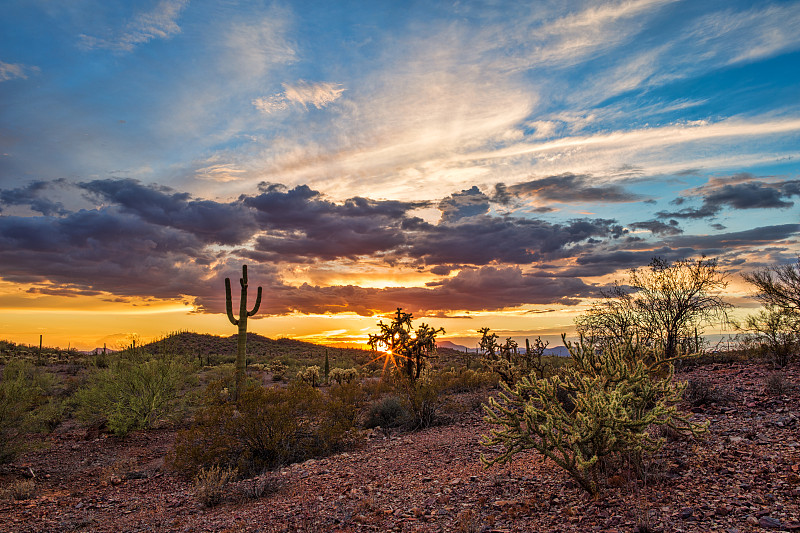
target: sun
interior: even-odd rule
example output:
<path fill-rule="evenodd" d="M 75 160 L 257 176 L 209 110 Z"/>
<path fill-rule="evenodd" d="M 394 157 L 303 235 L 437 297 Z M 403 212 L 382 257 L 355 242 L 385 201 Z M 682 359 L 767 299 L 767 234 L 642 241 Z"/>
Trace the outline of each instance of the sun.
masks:
<path fill-rule="evenodd" d="M 374 350 L 379 354 L 371 360 L 370 360 L 368 364 L 382 360 L 383 360 L 383 367 L 382 371 L 385 375 L 387 368 L 392 368 L 398 371 L 402 370 L 400 362 L 409 359 L 405 355 L 394 353 L 388 345 L 382 341 L 375 342 Z"/>

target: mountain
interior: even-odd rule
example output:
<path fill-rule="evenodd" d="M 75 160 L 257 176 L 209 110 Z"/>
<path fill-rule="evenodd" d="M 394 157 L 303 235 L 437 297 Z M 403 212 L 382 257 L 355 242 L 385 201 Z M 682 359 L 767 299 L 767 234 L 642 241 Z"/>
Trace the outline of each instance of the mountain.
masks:
<path fill-rule="evenodd" d="M 437 348 L 454 350 L 462 353 L 466 351 L 472 353 L 476 353 L 477 349 L 473 348 L 469 348 L 463 345 L 456 344 L 450 341 L 437 341 Z M 556 346 L 554 347 L 545 349 L 544 354 L 550 356 L 569 357 L 569 350 L 564 346 Z"/>
<path fill-rule="evenodd" d="M 467 351 L 474 352 L 474 349 L 469 349 L 465 346 L 456 344 L 450 341 L 436 341 L 437 348 L 441 348 L 450 349 L 461 352 Z"/>

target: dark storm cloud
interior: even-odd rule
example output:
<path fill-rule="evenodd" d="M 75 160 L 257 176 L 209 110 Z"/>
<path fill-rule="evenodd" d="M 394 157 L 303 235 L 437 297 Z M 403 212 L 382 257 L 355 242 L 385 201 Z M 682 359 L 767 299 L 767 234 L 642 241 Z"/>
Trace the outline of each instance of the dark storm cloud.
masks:
<path fill-rule="evenodd" d="M 577 219 L 561 225 L 534 219 L 519 219 L 482 216 L 469 218 L 467 222 L 453 225 L 443 224 L 421 226 L 416 234 L 412 234 L 403 250 L 405 256 L 418 258 L 429 265 L 458 264 L 486 265 L 493 262 L 517 264 L 529 264 L 543 259 L 565 255 L 568 246 L 596 238 L 617 238 L 624 234 L 625 229 L 613 220 L 597 219 Z"/>
<path fill-rule="evenodd" d="M 550 201 L 564 203 L 600 202 L 621 203 L 639 201 L 647 198 L 629 191 L 617 184 L 610 183 L 596 184 L 599 180 L 589 175 L 565 173 L 560 175 L 536 179 L 514 185 L 506 186 L 499 183 L 495 188 L 495 201 L 506 205 L 512 197 L 529 197 L 544 201 Z"/>
<path fill-rule="evenodd" d="M 31 210 L 39 212 L 46 216 L 55 215 L 66 214 L 64 207 L 60 202 L 53 201 L 40 195 L 51 187 L 55 183 L 60 183 L 60 180 L 52 182 L 38 180 L 30 183 L 27 186 L 13 189 L 0 189 L 0 212 L 2 212 L 2 205 L 8 206 L 17 205 L 28 206 Z"/>
<path fill-rule="evenodd" d="M 786 224 L 754 228 L 749 230 L 711 235 L 685 235 L 669 236 L 656 243 L 646 241 L 628 244 L 623 250 L 619 247 L 599 247 L 578 255 L 575 261 L 577 266 L 560 271 L 564 276 L 597 276 L 611 273 L 620 269 L 640 267 L 647 264 L 655 256 L 671 261 L 679 260 L 702 256 L 718 257 L 724 254 L 734 254 L 754 247 L 777 242 L 797 236 L 800 232 L 800 224 Z"/>
<path fill-rule="evenodd" d="M 233 245 L 242 243 L 251 237 L 257 228 L 253 213 L 239 202 L 227 203 L 192 199 L 188 193 L 177 193 L 166 187 L 146 186 L 136 180 L 128 179 L 104 179 L 78 184 L 82 189 L 96 196 L 118 205 L 123 212 L 133 214 L 154 225 L 175 228 L 192 234 L 204 242 Z"/>
<path fill-rule="evenodd" d="M 671 246 L 690 247 L 707 255 L 713 255 L 723 252 L 728 252 L 735 249 L 767 244 L 796 236 L 800 231 L 800 224 L 785 224 L 781 225 L 765 226 L 737 232 L 732 232 L 713 235 L 682 235 L 666 240 Z"/>
<path fill-rule="evenodd" d="M 463 218 L 486 214 L 489 210 L 490 198 L 480 191 L 476 185 L 471 188 L 452 195 L 440 201 L 438 207 L 442 214 L 442 222 L 452 222 L 457 221 Z"/>
<path fill-rule="evenodd" d="M 204 244 L 191 234 L 150 224 L 132 215 L 106 208 L 101 210 L 79 211 L 63 217 L 0 217 L 0 254 L 3 258 L 2 277 L 8 281 L 26 283 L 51 282 L 54 289 L 68 293 L 81 290 L 108 291 L 119 295 L 169 298 L 194 293 L 200 280 L 206 277 L 207 269 L 201 265 L 211 263 L 213 257 L 205 251 Z"/>
<path fill-rule="evenodd" d="M 660 218 L 674 218 L 695 219 L 710 218 L 717 215 L 725 208 L 740 209 L 739 210 L 765 208 L 781 209 L 793 207 L 795 203 L 789 199 L 794 196 L 800 196 L 800 180 L 793 180 L 773 182 L 767 182 L 759 179 L 749 174 L 738 174 L 727 178 L 715 178 L 706 185 L 695 190 L 696 194 L 703 198 L 701 206 L 696 208 L 690 207 L 673 212 L 661 211 L 656 214 Z M 671 202 L 676 205 L 680 205 L 686 202 L 689 198 L 681 197 Z M 731 183 L 726 183 L 726 179 Z"/>
<path fill-rule="evenodd" d="M 675 220 L 671 220 L 667 223 L 655 220 L 638 222 L 627 225 L 633 229 L 642 229 L 647 230 L 656 235 L 677 235 L 683 233 L 683 230 L 678 226 L 678 222 Z"/>
<path fill-rule="evenodd" d="M 674 259 L 773 242 L 798 234 L 800 225 L 775 226 L 712 236 L 678 236 L 677 222 L 643 221 L 629 227 L 649 230 L 661 238 L 660 243 L 633 237 L 615 220 L 586 218 L 555 223 L 528 217 L 491 215 L 486 212 L 488 199 L 477 187 L 453 194 L 438 203 L 381 201 L 357 197 L 334 203 L 306 185 L 290 189 L 274 184 L 262 184 L 258 193 L 225 203 L 193 198 L 187 194 L 122 178 L 84 182 L 78 185 L 89 197 L 102 200 L 102 207 L 50 216 L 0 216 L 0 255 L 4 280 L 33 284 L 39 294 L 86 295 L 109 293 L 116 297 L 186 298 L 195 302 L 204 313 L 224 311 L 223 277 L 238 278 L 243 260 L 250 265 L 251 283 L 265 287 L 264 309 L 266 314 L 352 312 L 368 315 L 389 312 L 399 306 L 419 314 L 446 313 L 451 310 L 494 310 L 526 304 L 572 304 L 595 289 L 578 278 L 646 264 L 654 255 Z M 291 286 L 282 281 L 277 265 L 343 259 L 418 266 L 443 277 L 458 269 L 457 275 L 422 287 L 367 288 L 351 286 Z M 537 275 L 523 272 L 520 265 L 576 257 L 574 268 Z M 22 190 L 4 191 L 9 203 L 45 198 L 53 192 L 42 184 Z M 438 204 L 444 216 L 436 225 L 413 216 L 414 209 Z M 219 249 L 215 244 L 229 244 L 238 247 Z M 790 192 L 794 182 L 783 183 Z M 244 248 L 252 239 L 256 246 Z"/>
<path fill-rule="evenodd" d="M 240 198 L 243 204 L 255 210 L 255 219 L 266 234 L 257 238 L 254 251 L 249 255 L 260 260 L 300 262 L 341 258 L 352 258 L 385 252 L 403 244 L 405 240 L 403 223 L 409 210 L 428 205 L 424 202 L 377 201 L 359 197 L 348 199 L 339 204 L 323 199 L 320 193 L 304 185 L 286 191 L 274 186 L 262 188 L 263 193 L 257 196 Z"/>

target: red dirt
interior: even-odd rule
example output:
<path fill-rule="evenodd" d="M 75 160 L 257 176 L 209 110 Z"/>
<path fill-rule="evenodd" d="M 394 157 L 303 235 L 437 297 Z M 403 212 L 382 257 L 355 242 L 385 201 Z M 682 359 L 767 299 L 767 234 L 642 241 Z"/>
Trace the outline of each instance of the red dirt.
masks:
<path fill-rule="evenodd" d="M 637 526 L 649 525 L 649 531 L 673 532 L 800 530 L 800 364 L 782 371 L 794 388 L 787 394 L 775 397 L 764 393 L 763 379 L 771 370 L 762 365 L 709 365 L 679 375 L 680 379 L 704 379 L 721 392 L 719 403 L 695 408 L 695 418 L 711 422 L 710 432 L 702 438 L 669 442 L 649 470 L 645 483 L 615 477 L 596 501 L 575 486 L 562 471 L 533 452 L 521 454 L 509 465 L 484 469 L 478 459 L 486 451 L 477 441 L 490 428 L 476 411 L 464 416 L 459 422 L 414 433 L 387 436 L 374 432 L 360 449 L 296 465 L 228 486 L 223 504 L 205 509 L 196 499 L 190 482 L 163 468 L 163 458 L 175 435 L 169 430 L 142 431 L 123 439 L 64 428 L 45 439 L 46 449 L 25 454 L 0 476 L 0 481 L 12 482 L 26 466 L 35 473 L 36 490 L 32 500 L 0 500 L 0 531 L 18 532 L 105 531 L 167 531 L 356 532 L 377 531 L 462 532 L 635 531 Z M 260 498 L 247 498 L 245 489 L 259 483 L 269 487 Z"/>

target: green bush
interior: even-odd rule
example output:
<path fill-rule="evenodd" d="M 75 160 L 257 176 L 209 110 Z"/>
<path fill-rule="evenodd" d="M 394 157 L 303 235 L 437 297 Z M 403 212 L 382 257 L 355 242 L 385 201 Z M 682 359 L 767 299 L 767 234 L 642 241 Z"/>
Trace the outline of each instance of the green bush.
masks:
<path fill-rule="evenodd" d="M 513 389 L 504 383 L 498 400 L 491 398 L 485 409 L 487 422 L 501 427 L 482 438 L 482 444 L 489 446 L 501 445 L 505 450 L 494 458 L 481 457 L 485 465 L 508 462 L 516 453 L 534 448 L 561 467 L 587 491 L 595 495 L 599 493 L 599 473 L 604 466 L 622 464 L 626 457 L 643 457 L 658 450 L 664 442 L 648 431 L 651 427 L 666 426 L 695 434 L 706 428 L 691 423 L 678 413 L 675 406 L 680 400 L 686 385 L 673 382 L 673 368 L 671 362 L 654 353 L 649 356 L 647 365 L 631 345 L 617 346 L 598 351 L 590 346 L 574 346 L 567 343 L 573 362 L 559 373 L 540 379 L 533 374 L 520 380 Z"/>
<path fill-rule="evenodd" d="M 13 360 L 4 367 L 0 384 L 0 464 L 11 461 L 22 448 L 22 437 L 25 432 L 51 429 L 60 422 L 63 411 L 63 404 L 57 399 L 50 396 L 55 384 L 55 377 L 37 370 L 28 362 Z"/>
<path fill-rule="evenodd" d="M 409 414 L 400 397 L 396 396 L 390 396 L 382 399 L 373 404 L 369 410 L 367 416 L 364 427 L 371 428 L 379 427 L 384 428 L 392 428 L 399 427 L 407 422 L 409 418 Z"/>
<path fill-rule="evenodd" d="M 131 431 L 150 427 L 161 417 L 168 415 L 178 403 L 179 395 L 187 377 L 187 369 L 181 362 L 165 358 L 137 361 L 124 358 L 111 362 L 107 368 L 98 369 L 89 377 L 87 385 L 77 391 L 75 398 L 77 417 L 84 422 L 96 425 L 105 424 L 116 436 L 125 436 Z"/>
<path fill-rule="evenodd" d="M 178 433 L 166 460 L 173 468 L 188 475 L 195 475 L 200 469 L 215 466 L 237 469 L 241 475 L 252 475 L 287 464 L 330 453 L 345 446 L 347 435 L 356 417 L 349 407 L 348 395 L 355 395 L 356 391 L 344 390 L 336 393 L 330 402 L 325 402 L 321 392 L 304 383 L 294 382 L 288 388 L 266 387 L 250 383 L 240 396 L 238 402 L 232 401 L 220 381 L 207 386 L 204 403 L 196 413 L 191 427 Z"/>

